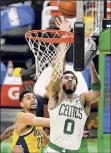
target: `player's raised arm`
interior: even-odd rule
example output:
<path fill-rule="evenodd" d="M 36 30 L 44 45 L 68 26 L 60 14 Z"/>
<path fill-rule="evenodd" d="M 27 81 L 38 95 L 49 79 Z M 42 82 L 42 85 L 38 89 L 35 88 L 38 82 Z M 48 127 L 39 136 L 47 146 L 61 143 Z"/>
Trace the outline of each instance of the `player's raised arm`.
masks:
<path fill-rule="evenodd" d="M 20 114 L 18 118 L 20 124 L 21 123 L 22 123 L 26 125 L 36 126 L 43 127 L 49 127 L 50 123 L 50 119 L 48 118 L 40 117 L 36 117 L 34 114 L 30 113 L 23 113 L 21 114 Z"/>
<path fill-rule="evenodd" d="M 55 79 L 57 80 L 53 80 L 53 79 L 50 81 L 47 91 L 48 89 L 48 95 L 49 99 L 48 104 L 48 109 L 51 109 L 55 107 L 59 99 L 60 89 L 60 84 L 61 78 L 59 77 L 57 78 Z M 53 68 L 52 77 L 52 79 L 56 73 L 56 76 L 60 76 L 60 71 L 58 67 L 58 64 L 55 63 L 56 59 L 53 64 Z M 61 64 L 64 70 L 65 62 L 65 55 L 61 57 L 63 58 L 60 64 Z M 59 52 L 57 53 L 60 54 L 61 52 L 62 50 L 63 52 L 65 45 L 63 44 L 61 44 L 61 48 Z M 58 56 L 60 55 L 56 55 Z"/>
<path fill-rule="evenodd" d="M 95 102 L 99 100 L 101 96 L 101 86 L 100 79 L 97 73 L 93 62 L 91 62 L 90 65 L 91 81 L 91 90 L 87 92 L 83 95 L 85 95 L 85 100 L 87 103 L 87 104 L 91 105 L 90 104 Z"/>
<path fill-rule="evenodd" d="M 50 84 L 49 85 L 48 90 L 49 96 L 48 109 L 51 109 L 55 107 L 57 102 L 58 102 L 59 98 L 59 97 L 63 97 L 60 95 L 60 82 L 61 78 L 58 77 L 56 80 L 56 81 L 51 80 Z M 57 53 L 57 54 L 53 61 L 53 69 L 52 78 L 55 73 L 57 75 L 55 76 L 60 76 L 60 71 L 58 67 L 58 64 L 55 62 L 60 62 L 60 64 L 64 70 L 65 64 L 65 56 L 67 51 L 66 46 L 67 48 L 67 44 L 65 43 L 61 43 L 58 48 L 60 50 Z M 65 19 L 58 17 L 55 22 L 56 26 L 61 30 L 69 32 L 71 30 L 71 26 L 69 25 Z M 62 57 L 60 59 L 60 61 L 58 61 L 56 60 L 58 56 Z M 60 53 L 64 53 L 64 55 L 63 55 Z M 65 35 L 61 36 L 64 37 L 64 36 Z"/>

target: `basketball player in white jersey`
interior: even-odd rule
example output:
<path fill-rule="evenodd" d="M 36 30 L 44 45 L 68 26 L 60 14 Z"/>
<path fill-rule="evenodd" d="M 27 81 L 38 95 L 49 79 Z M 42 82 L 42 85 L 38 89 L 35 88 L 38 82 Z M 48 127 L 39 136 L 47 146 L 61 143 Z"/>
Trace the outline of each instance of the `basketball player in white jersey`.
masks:
<path fill-rule="evenodd" d="M 87 118 L 90 113 L 91 104 L 99 100 L 99 99 L 101 95 L 101 87 L 100 80 L 97 73 L 94 65 L 92 61 L 90 64 L 91 82 L 92 89 L 89 91 L 85 92 L 78 96 L 75 92 L 78 82 L 77 78 L 73 71 L 65 71 L 62 76 L 61 79 L 57 79 L 55 82 L 51 81 L 49 89 L 49 96 L 48 109 L 50 117 L 50 141 L 46 147 L 44 151 L 46 153 L 62 153 L 60 152 L 67 153 L 78 153 L 83 135 L 85 123 Z M 56 72 L 54 73 L 59 73 L 56 68 Z M 81 83 L 81 87 L 82 89 L 82 85 Z"/>

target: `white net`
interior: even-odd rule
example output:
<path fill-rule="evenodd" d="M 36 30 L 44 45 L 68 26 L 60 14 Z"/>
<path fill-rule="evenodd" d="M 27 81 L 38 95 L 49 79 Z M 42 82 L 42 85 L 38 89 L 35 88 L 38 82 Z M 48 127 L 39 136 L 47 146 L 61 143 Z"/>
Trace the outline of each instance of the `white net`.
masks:
<path fill-rule="evenodd" d="M 33 53 L 35 58 L 36 70 L 36 79 L 40 76 L 43 70 L 47 67 L 51 65 L 53 68 L 53 75 L 52 77 L 53 81 L 56 81 L 57 78 L 62 76 L 63 72 L 63 63 L 65 55 L 71 44 L 70 41 L 66 43 L 62 43 L 62 42 L 57 43 L 56 40 L 62 38 L 60 39 L 65 39 L 61 37 L 69 38 L 69 36 L 66 32 L 64 36 L 60 34 L 58 33 L 60 32 L 55 32 L 53 35 L 52 33 L 47 31 L 40 32 L 36 31 L 38 32 L 30 33 L 29 35 L 34 37 L 32 38 L 40 38 L 40 39 L 31 39 L 28 37 L 26 37 L 27 43 L 28 41 L 29 46 Z M 45 41 L 49 39 L 49 42 L 47 42 Z M 54 40 L 55 38 L 55 42 L 50 41 L 53 40 Z M 41 40 L 41 39 L 42 38 L 44 39 Z"/>

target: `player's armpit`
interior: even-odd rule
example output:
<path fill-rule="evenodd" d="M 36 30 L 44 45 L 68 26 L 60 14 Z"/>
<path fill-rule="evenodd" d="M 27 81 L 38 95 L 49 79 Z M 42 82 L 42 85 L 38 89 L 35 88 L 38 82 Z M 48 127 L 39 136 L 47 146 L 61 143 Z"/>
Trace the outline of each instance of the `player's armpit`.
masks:
<path fill-rule="evenodd" d="M 84 94 L 85 96 L 85 101 L 89 104 L 91 104 L 97 101 L 99 101 L 99 100 L 101 96 L 101 90 L 95 91 L 91 90 L 89 91 Z"/>
<path fill-rule="evenodd" d="M 48 118 L 41 117 L 37 117 L 34 115 L 30 113 L 24 113 L 20 115 L 20 117 L 19 121 L 25 124 L 26 125 L 36 126 L 45 127 L 49 127 L 50 125 L 50 119 Z"/>
<path fill-rule="evenodd" d="M 52 93 L 50 93 L 49 97 L 48 106 L 48 110 L 53 109 L 56 105 L 58 101 L 58 95 L 56 91 Z"/>

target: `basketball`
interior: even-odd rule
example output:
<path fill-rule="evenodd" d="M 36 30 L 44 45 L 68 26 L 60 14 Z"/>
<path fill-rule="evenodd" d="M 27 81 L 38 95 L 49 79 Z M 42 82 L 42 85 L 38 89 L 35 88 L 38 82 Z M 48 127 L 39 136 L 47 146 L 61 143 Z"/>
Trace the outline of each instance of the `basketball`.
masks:
<path fill-rule="evenodd" d="M 60 2 L 58 4 L 59 10 L 62 16 L 64 16 L 66 18 L 72 18 L 76 17 L 76 0 L 68 0 L 70 1 L 66 0 L 60 0 Z"/>

